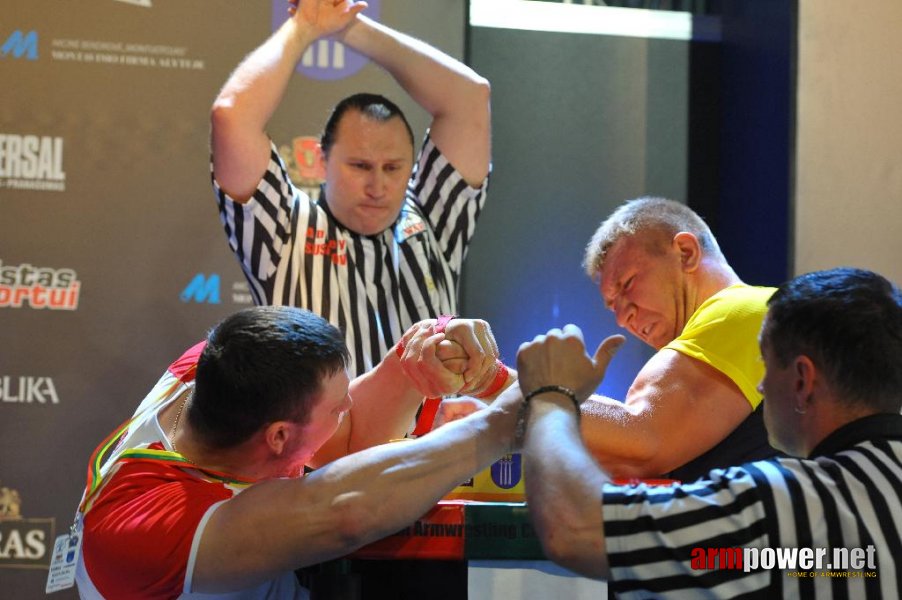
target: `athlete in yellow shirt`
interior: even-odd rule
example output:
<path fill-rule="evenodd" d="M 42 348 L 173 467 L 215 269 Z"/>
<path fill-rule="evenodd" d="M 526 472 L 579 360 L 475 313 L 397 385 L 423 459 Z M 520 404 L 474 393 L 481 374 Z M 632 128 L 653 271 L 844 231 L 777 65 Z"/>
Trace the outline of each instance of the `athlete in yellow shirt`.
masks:
<path fill-rule="evenodd" d="M 587 445 L 602 465 L 619 477 L 650 477 L 664 474 L 687 482 L 711 470 L 773 455 L 757 408 L 762 399 L 756 388 L 764 372 L 756 339 L 773 289 L 745 285 L 726 261 L 710 229 L 699 216 L 683 204 L 660 198 L 642 198 L 622 204 L 598 229 L 587 247 L 585 262 L 587 273 L 598 281 L 606 306 L 615 312 L 617 324 L 657 350 L 639 372 L 623 402 L 597 396 L 583 404 L 582 433 Z"/>

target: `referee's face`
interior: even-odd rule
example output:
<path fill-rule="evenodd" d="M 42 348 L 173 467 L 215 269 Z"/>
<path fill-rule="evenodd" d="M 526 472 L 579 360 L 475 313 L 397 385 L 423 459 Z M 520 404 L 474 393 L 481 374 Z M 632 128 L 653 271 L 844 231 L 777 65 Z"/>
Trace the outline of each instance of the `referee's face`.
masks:
<path fill-rule="evenodd" d="M 390 227 L 399 215 L 413 164 L 413 150 L 406 127 L 398 116 L 383 122 L 376 121 L 357 111 L 348 111 L 342 118 L 336 129 L 335 140 L 326 159 L 326 199 L 332 213 L 344 226 L 361 235 L 375 235 Z"/>

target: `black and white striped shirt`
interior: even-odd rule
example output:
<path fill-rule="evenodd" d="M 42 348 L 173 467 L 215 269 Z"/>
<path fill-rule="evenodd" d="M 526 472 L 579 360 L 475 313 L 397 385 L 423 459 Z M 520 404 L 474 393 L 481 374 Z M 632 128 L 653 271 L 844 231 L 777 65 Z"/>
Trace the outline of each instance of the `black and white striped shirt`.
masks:
<path fill-rule="evenodd" d="M 711 472 L 708 480 L 675 487 L 624 487 L 605 485 L 603 497 L 606 544 L 611 568 L 610 586 L 619 598 L 850 598 L 900 598 L 902 577 L 902 416 L 882 414 L 861 419 L 836 430 L 815 449 L 811 459 L 771 459 Z M 738 569 L 721 560 L 702 569 L 692 561 L 699 549 L 709 554 L 716 549 L 790 549 L 782 555 L 792 557 L 791 549 L 827 548 L 821 569 L 806 569 L 790 561 L 770 568 Z M 876 567 L 832 564 L 835 549 L 870 548 L 875 549 Z"/>
<path fill-rule="evenodd" d="M 229 244 L 242 266 L 256 304 L 291 305 L 306 308 L 326 318 L 343 332 L 353 360 L 349 370 L 358 375 L 370 370 L 397 341 L 408 327 L 419 320 L 457 312 L 458 288 L 462 265 L 485 199 L 486 181 L 479 189 L 470 187 L 427 135 L 408 184 L 405 202 L 395 225 L 380 234 L 366 237 L 352 232 L 339 223 L 330 212 L 324 198 L 315 203 L 291 182 L 284 164 L 273 143 L 269 166 L 251 199 L 243 205 L 233 201 L 212 179 Z"/>

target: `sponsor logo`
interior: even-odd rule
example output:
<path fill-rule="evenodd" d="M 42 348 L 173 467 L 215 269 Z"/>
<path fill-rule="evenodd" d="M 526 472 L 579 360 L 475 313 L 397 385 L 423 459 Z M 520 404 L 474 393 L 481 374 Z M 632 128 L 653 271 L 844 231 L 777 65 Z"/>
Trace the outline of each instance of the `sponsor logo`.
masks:
<path fill-rule="evenodd" d="M 36 31 L 24 32 L 20 30 L 14 30 L 8 37 L 0 47 L 0 55 L 4 58 L 11 57 L 15 59 L 24 58 L 31 61 L 38 60 L 38 35 Z"/>
<path fill-rule="evenodd" d="M 325 230 L 308 227 L 306 234 L 306 239 L 304 253 L 310 255 L 329 257 L 332 263 L 343 266 L 347 264 L 347 241 L 341 240 L 329 239 Z"/>
<path fill-rule="evenodd" d="M 62 137 L 9 134 L 0 134 L 0 188 L 48 191 L 65 191 L 66 174 L 63 168 L 64 141 Z"/>
<path fill-rule="evenodd" d="M 180 301 L 187 303 L 195 303 L 218 304 L 222 303 L 222 282 L 219 274 L 212 274 L 208 276 L 202 273 L 197 273 L 180 293 Z M 246 281 L 234 281 L 231 285 L 231 300 L 233 304 L 244 305 L 253 305 L 254 301 L 249 285 Z"/>
<path fill-rule="evenodd" d="M 55 518 L 23 518 L 21 512 L 21 496 L 17 490 L 4 486 L 0 486 L 0 568 L 41 569 L 48 569 L 51 555 L 49 548 L 50 541 L 54 539 Z"/>
<path fill-rule="evenodd" d="M 297 71 L 315 80 L 339 80 L 350 76 L 358 72 L 369 62 L 368 58 L 347 47 L 331 38 L 325 38 L 316 41 L 308 48 L 297 67 Z M 284 0 L 272 0 L 272 30 L 274 31 L 282 25 L 287 17 L 286 4 Z M 372 19 L 378 21 L 380 12 L 380 0 L 368 0 L 368 6 L 362 13 Z"/>
<path fill-rule="evenodd" d="M 278 150 L 285 163 L 293 182 L 306 186 L 317 186 L 325 181 L 325 164 L 320 145 L 320 140 L 313 136 L 300 136 L 293 139 L 290 147 L 284 145 Z"/>
<path fill-rule="evenodd" d="M 52 378 L 48 377 L 24 376 L 17 376 L 2 375 L 0 379 L 0 403 L 54 404 L 59 404 L 59 398 Z"/>
<path fill-rule="evenodd" d="M 319 138 L 312 136 L 300 136 L 292 139 L 291 145 L 281 145 L 278 150 L 293 183 L 314 201 L 319 198 L 320 186 L 325 180 L 325 164 L 320 145 Z"/>
<path fill-rule="evenodd" d="M 186 47 L 155 44 L 59 38 L 51 41 L 51 56 L 53 60 L 85 63 L 108 66 L 139 67 L 172 70 L 205 70 L 205 64 L 203 60 L 191 58 Z"/>
<path fill-rule="evenodd" d="M 16 266 L 5 266 L 0 260 L 0 308 L 16 308 L 29 307 L 35 309 L 64 310 L 77 310 L 81 284 L 75 271 L 67 268 L 59 269 L 35 267 L 29 264 L 23 264 Z"/>
<path fill-rule="evenodd" d="M 413 210 L 409 210 L 405 207 L 402 211 L 401 217 L 395 227 L 395 236 L 399 243 L 402 243 L 409 238 L 422 233 L 427 229 L 423 218 Z"/>
<path fill-rule="evenodd" d="M 187 303 L 191 302 L 200 303 L 218 304 L 221 302 L 220 297 L 220 276 L 217 274 L 210 274 L 209 277 L 202 273 L 197 273 L 180 294 L 180 301 Z"/>
<path fill-rule="evenodd" d="M 746 572 L 777 569 L 787 571 L 787 576 L 804 578 L 815 577 L 877 578 L 876 549 L 872 544 L 864 548 L 769 548 L 744 548 L 740 547 L 726 548 L 693 548 L 690 553 L 691 568 L 695 570 L 711 570 L 715 569 L 740 570 Z"/>
<path fill-rule="evenodd" d="M 382 548 L 392 547 L 392 539 L 417 537 L 426 538 L 459 538 L 468 540 L 475 544 L 498 541 L 504 542 L 537 543 L 537 536 L 534 528 L 530 522 L 518 522 L 500 514 L 490 519 L 471 519 L 463 517 L 463 511 L 453 508 L 448 509 L 444 507 L 429 512 L 412 524 L 389 537 L 366 547 L 363 551 L 372 555 L 374 549 L 377 553 Z M 393 547 L 393 555 L 397 556 L 398 546 Z M 424 547 L 418 547 L 421 551 Z"/>
<path fill-rule="evenodd" d="M 491 465 L 490 471 L 492 480 L 500 489 L 510 489 L 516 486 L 520 482 L 522 475 L 522 459 L 519 453 L 506 455 Z"/>

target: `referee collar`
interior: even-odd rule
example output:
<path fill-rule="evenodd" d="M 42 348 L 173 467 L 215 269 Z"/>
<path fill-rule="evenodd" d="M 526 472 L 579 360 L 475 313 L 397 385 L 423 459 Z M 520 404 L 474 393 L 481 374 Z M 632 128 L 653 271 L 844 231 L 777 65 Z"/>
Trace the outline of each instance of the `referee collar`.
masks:
<path fill-rule="evenodd" d="M 902 439 L 902 415 L 893 413 L 881 413 L 864 417 L 851 422 L 839 428 L 822 440 L 812 451 L 809 458 L 834 454 L 838 452 L 849 448 L 861 442 L 882 439 Z"/>
<path fill-rule="evenodd" d="M 403 211 L 403 206 L 406 205 L 406 195 L 404 205 L 402 205 L 402 210 L 394 222 L 390 226 L 378 233 L 369 235 L 360 234 L 350 229 L 335 216 L 330 207 L 326 197 L 326 193 L 325 184 L 320 183 L 320 195 L 315 203 L 327 214 L 328 218 L 347 234 L 360 238 L 366 238 L 374 241 L 378 241 L 385 235 L 386 231 L 391 231 L 401 218 Z"/>

